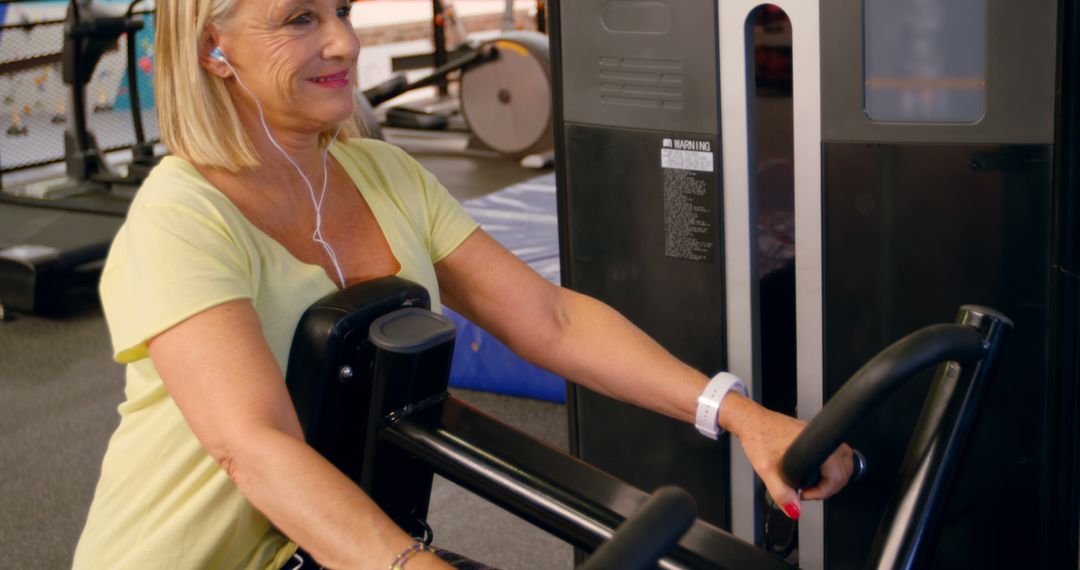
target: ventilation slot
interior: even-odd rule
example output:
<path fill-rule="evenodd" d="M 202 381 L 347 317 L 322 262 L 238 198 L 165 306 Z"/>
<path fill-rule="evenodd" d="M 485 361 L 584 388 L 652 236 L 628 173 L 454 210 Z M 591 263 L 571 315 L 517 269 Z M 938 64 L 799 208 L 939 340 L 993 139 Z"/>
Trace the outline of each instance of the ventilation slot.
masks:
<path fill-rule="evenodd" d="M 683 66 L 682 61 L 603 57 L 598 62 L 599 95 L 602 104 L 606 105 L 673 110 L 682 110 L 684 105 Z"/>

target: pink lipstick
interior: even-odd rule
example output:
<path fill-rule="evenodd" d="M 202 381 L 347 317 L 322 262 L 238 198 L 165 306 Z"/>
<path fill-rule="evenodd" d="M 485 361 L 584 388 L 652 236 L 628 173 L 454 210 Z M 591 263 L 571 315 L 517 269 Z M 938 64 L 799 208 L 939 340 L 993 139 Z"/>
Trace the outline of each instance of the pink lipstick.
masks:
<path fill-rule="evenodd" d="M 348 69 L 336 73 L 309 79 L 309 81 L 320 87 L 331 88 L 340 88 L 350 86 Z"/>

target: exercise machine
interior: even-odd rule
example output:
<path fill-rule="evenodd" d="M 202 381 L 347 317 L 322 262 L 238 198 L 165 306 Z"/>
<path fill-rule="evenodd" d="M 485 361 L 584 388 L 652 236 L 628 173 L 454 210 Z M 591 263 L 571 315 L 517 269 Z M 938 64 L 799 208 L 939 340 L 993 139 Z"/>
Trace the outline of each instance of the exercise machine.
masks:
<path fill-rule="evenodd" d="M 65 178 L 58 182 L 40 182 L 6 190 L 0 197 L 6 202 L 119 215 L 124 215 L 135 191 L 158 160 L 154 153 L 154 144 L 146 138 L 139 94 L 136 33 L 144 28 L 144 22 L 134 10 L 142 0 L 133 0 L 122 14 L 116 15 L 87 0 L 70 0 L 64 27 L 64 40 L 62 54 L 62 76 L 69 93 L 68 116 L 64 133 Z M 106 164 L 103 152 L 88 125 L 88 110 L 87 87 L 103 56 L 116 47 L 121 36 L 126 38 L 125 76 L 127 81 L 127 96 L 134 140 L 130 147 L 131 157 L 126 173 L 117 173 Z M 98 111 L 113 111 L 107 99 L 94 104 Z"/>
<path fill-rule="evenodd" d="M 307 442 L 365 490 L 396 523 L 413 535 L 430 543 L 431 533 L 425 522 L 434 472 L 589 553 L 616 535 L 615 546 L 594 556 L 614 557 L 585 563 L 587 568 L 655 568 L 657 555 L 663 568 L 792 568 L 787 562 L 705 521 L 695 521 L 683 535 L 688 507 L 671 506 L 673 524 L 659 519 L 643 533 L 629 516 L 648 500 L 645 492 L 590 465 L 543 444 L 448 395 L 447 384 L 455 338 L 453 322 L 428 310 L 430 299 L 425 288 L 396 277 L 384 277 L 334 293 L 312 305 L 302 316 L 290 352 L 286 381 Z M 893 495 L 868 566 L 879 568 L 920 568 L 936 536 L 943 504 L 955 486 L 957 469 L 1011 321 L 986 307 L 963 306 L 955 324 L 933 325 L 914 332 L 882 351 L 853 376 L 788 449 L 781 466 L 786 481 L 799 488 L 811 485 L 821 463 L 879 404 L 925 368 L 939 366 L 906 455 L 901 487 Z M 616 543 L 628 543 L 641 549 L 627 553 Z M 630 537 L 615 530 L 625 523 Z"/>
<path fill-rule="evenodd" d="M 469 131 L 471 148 L 493 151 L 504 155 L 518 157 L 550 151 L 553 147 L 552 110 L 548 37 L 540 32 L 512 30 L 513 2 L 506 2 L 501 33 L 495 38 L 484 41 L 471 41 L 450 0 L 433 0 L 433 22 L 434 54 L 395 59 L 394 70 L 409 69 L 415 66 L 433 66 L 432 72 L 414 81 L 408 81 L 400 71 L 382 84 L 366 90 L 365 94 L 373 107 L 378 107 L 408 92 L 431 86 L 437 87 L 438 96 L 432 99 L 385 108 L 385 126 L 408 129 L 437 130 L 457 129 Z M 452 48 L 447 45 L 447 29 L 453 30 L 458 44 Z M 456 92 L 451 93 L 450 82 L 456 82 Z"/>
<path fill-rule="evenodd" d="M 65 179 L 59 183 L 30 185 L 23 189 L 25 196 L 47 201 L 64 208 L 123 215 L 134 192 L 158 160 L 154 153 L 153 143 L 148 141 L 145 134 L 139 98 L 136 35 L 144 26 L 143 20 L 136 16 L 134 9 L 143 0 L 132 0 L 125 12 L 118 16 L 105 13 L 100 6 L 86 0 L 70 0 L 65 25 L 62 58 L 64 83 L 69 86 L 69 119 L 64 133 Z M 87 87 L 103 55 L 116 47 L 120 36 L 125 36 L 127 89 L 134 140 L 130 148 L 132 155 L 125 174 L 115 172 L 105 163 L 103 151 L 88 126 L 87 115 L 88 110 Z"/>
<path fill-rule="evenodd" d="M 1076 3 L 1070 0 L 1018 4 L 1004 0 L 775 0 L 789 34 L 754 35 L 760 2 L 625 2 L 549 1 L 563 285 L 607 302 L 686 362 L 703 371 L 729 370 L 744 379 L 760 402 L 779 392 L 805 420 L 813 416 L 879 347 L 937 319 L 936 315 L 971 299 L 998 308 L 1016 320 L 1016 335 L 1002 359 L 1002 375 L 1027 380 L 991 388 L 960 476 L 971 482 L 949 497 L 943 537 L 930 559 L 932 567 L 1077 567 L 1078 542 L 1077 345 L 1076 208 L 1075 94 L 1065 94 L 1075 80 Z M 725 458 L 670 420 L 574 386 L 569 393 L 571 449 L 578 456 L 642 488 L 675 483 L 696 497 L 702 517 L 756 544 L 764 543 L 764 495 L 736 441 Z M 858 449 L 876 449 L 875 468 L 863 483 L 824 505 L 810 505 L 797 524 L 799 565 L 817 569 L 861 568 L 868 557 L 874 530 L 900 477 L 906 428 L 914 424 L 932 379 L 926 375 L 880 408 L 851 442 Z M 768 297 L 760 244 L 768 176 L 759 158 L 776 140 L 779 125 L 789 130 L 793 157 L 785 165 L 794 255 L 788 262 L 790 300 Z M 756 105 L 752 49 L 768 40 L 790 53 L 793 74 L 786 114 Z M 792 327 L 792 341 L 778 346 L 764 323 L 766 311 L 784 305 L 792 307 L 775 319 Z M 780 363 L 794 378 L 771 376 L 765 369 Z M 1000 524 L 1004 521 L 1055 521 L 1044 524 Z"/>
<path fill-rule="evenodd" d="M 7 204 L 2 204 L 0 208 L 0 321 L 17 313 L 58 315 L 69 309 L 68 296 L 77 287 L 96 290 L 96 283 L 110 244 L 123 221 L 120 217 Z"/>
<path fill-rule="evenodd" d="M 511 156 L 521 156 L 549 151 L 553 146 L 552 109 L 547 37 L 537 32 L 513 31 L 504 33 L 492 40 L 465 46 L 451 53 L 451 59 L 423 77 L 410 82 L 401 75 L 395 75 L 384 83 L 364 91 L 371 105 L 377 107 L 407 92 L 440 84 L 453 75 L 457 76 L 458 89 L 454 97 L 445 96 L 438 99 L 438 103 L 426 103 L 387 108 L 385 126 L 417 129 L 444 130 L 450 127 L 454 116 L 459 112 L 472 139 L 472 146 Z"/>

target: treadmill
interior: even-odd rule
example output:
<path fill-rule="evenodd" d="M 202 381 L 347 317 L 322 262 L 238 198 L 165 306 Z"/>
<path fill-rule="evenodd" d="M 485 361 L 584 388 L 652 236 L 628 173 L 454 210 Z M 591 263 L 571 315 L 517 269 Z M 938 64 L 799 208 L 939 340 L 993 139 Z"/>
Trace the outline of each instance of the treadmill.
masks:
<path fill-rule="evenodd" d="M 112 240 L 123 221 L 122 217 L 64 210 L 5 204 L 0 206 L 0 318 L 12 311 L 37 314 L 57 315 L 67 308 L 68 293 L 75 287 L 92 285 L 96 281 Z"/>

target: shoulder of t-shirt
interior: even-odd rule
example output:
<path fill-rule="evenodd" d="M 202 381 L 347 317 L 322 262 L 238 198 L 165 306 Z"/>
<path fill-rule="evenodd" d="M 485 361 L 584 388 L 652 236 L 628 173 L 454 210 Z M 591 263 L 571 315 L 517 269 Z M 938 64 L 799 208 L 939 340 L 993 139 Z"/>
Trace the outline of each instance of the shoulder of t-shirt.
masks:
<path fill-rule="evenodd" d="M 137 193 L 132 203 L 129 217 L 146 215 L 156 211 L 170 210 L 176 212 L 183 212 L 191 216 L 209 218 L 221 223 L 233 208 L 227 197 L 211 185 L 190 162 L 176 156 L 166 156 L 151 172 Z"/>
<path fill-rule="evenodd" d="M 382 179 L 383 183 L 404 182 L 403 178 L 419 184 L 423 184 L 424 170 L 420 164 L 403 149 L 381 140 L 360 138 L 351 138 L 343 144 L 347 154 L 359 168 Z"/>
<path fill-rule="evenodd" d="M 376 139 L 368 138 L 353 137 L 348 139 L 342 144 L 352 153 L 373 158 L 384 158 L 389 157 L 404 163 L 415 163 L 415 160 L 410 157 L 404 150 L 388 142 Z"/>
<path fill-rule="evenodd" d="M 388 200 L 398 203 L 406 208 L 414 216 L 421 215 L 420 219 L 426 219 L 422 213 L 426 211 L 428 199 L 432 190 L 439 185 L 432 175 L 404 150 L 386 142 L 370 139 L 354 138 L 345 143 L 346 152 L 355 167 L 362 175 L 376 182 L 376 192 Z"/>

